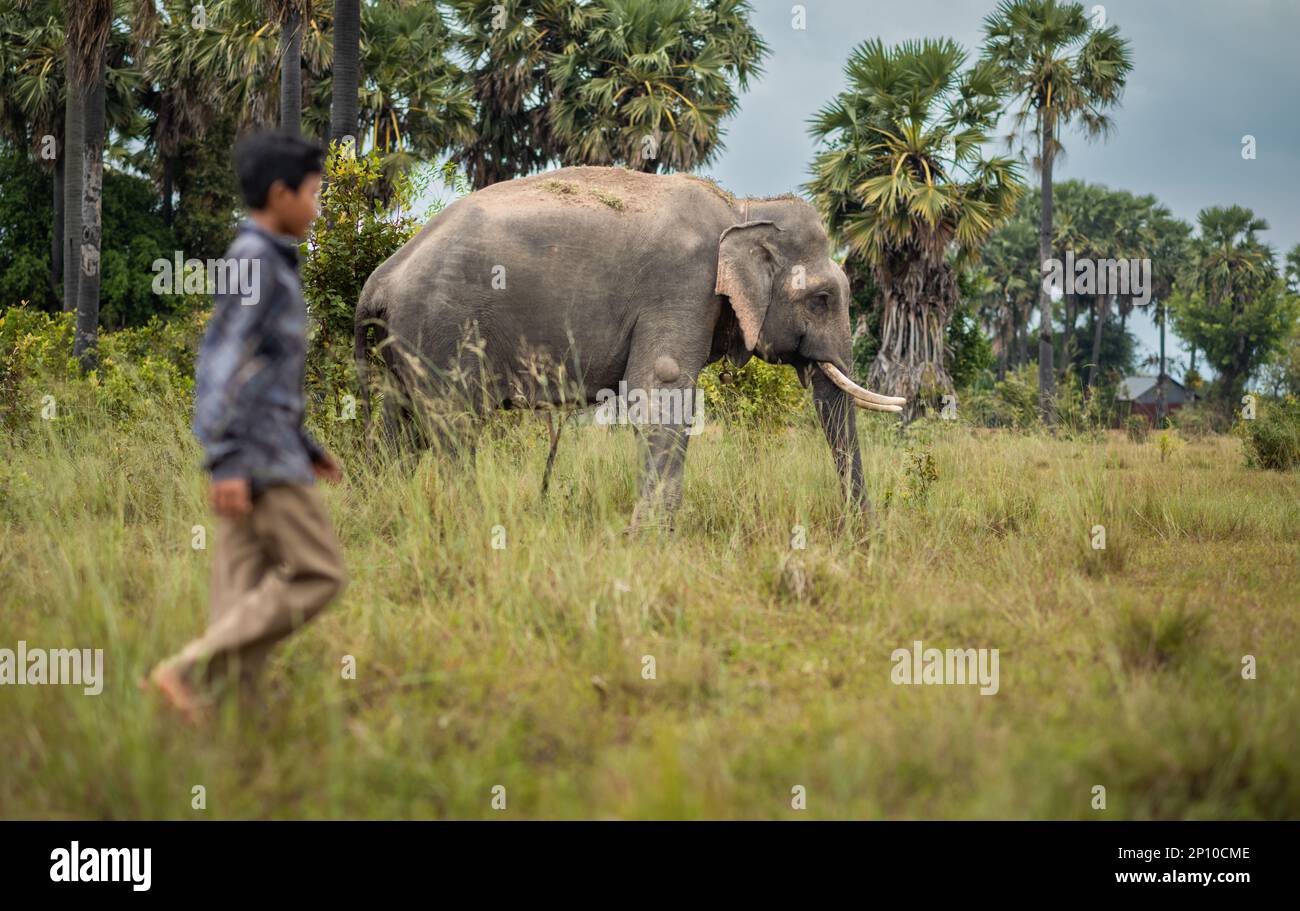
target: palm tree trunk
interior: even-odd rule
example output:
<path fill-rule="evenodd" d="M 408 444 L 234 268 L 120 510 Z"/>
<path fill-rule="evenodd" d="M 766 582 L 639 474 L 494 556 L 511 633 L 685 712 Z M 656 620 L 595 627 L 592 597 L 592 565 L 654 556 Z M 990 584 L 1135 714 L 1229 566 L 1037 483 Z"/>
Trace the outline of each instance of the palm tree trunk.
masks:
<path fill-rule="evenodd" d="M 1109 309 L 1109 295 L 1096 295 L 1095 300 L 1096 316 L 1095 320 L 1091 354 L 1086 384 L 1086 388 L 1090 390 L 1094 387 L 1098 373 L 1103 330 Z"/>
<path fill-rule="evenodd" d="M 84 171 L 85 125 L 84 114 L 86 107 L 84 90 L 69 84 L 66 92 L 64 161 L 72 164 L 65 168 L 65 255 L 63 263 L 64 294 L 63 311 L 75 311 L 78 303 L 77 286 L 79 275 L 80 241 L 82 234 L 82 200 L 85 176 Z"/>
<path fill-rule="evenodd" d="M 1028 360 L 1027 321 L 1025 315 L 1018 315 L 1017 320 L 1017 354 L 1016 367 L 1023 367 L 1030 362 Z M 1019 313 L 1019 307 L 1017 311 Z"/>
<path fill-rule="evenodd" d="M 162 187 L 162 216 L 165 225 L 171 226 L 174 219 L 173 197 L 174 171 L 175 158 L 171 155 L 164 155 L 163 160 Z"/>
<path fill-rule="evenodd" d="M 1054 354 L 1052 340 L 1052 299 L 1045 285 L 1040 279 L 1039 298 L 1040 319 L 1039 340 L 1039 408 L 1041 419 L 1050 426 L 1054 422 L 1053 407 L 1055 373 L 1053 366 Z M 1052 179 L 1053 163 L 1052 159 L 1053 125 L 1050 114 L 1045 114 L 1040 153 L 1042 206 L 1039 243 L 1040 269 L 1046 270 L 1048 261 L 1051 257 L 1051 245 L 1053 229 L 1053 186 Z"/>
<path fill-rule="evenodd" d="M 1068 294 L 1064 299 L 1066 313 L 1063 338 L 1063 346 L 1061 362 L 1057 365 L 1056 380 L 1058 385 L 1064 382 L 1066 372 L 1072 364 L 1073 354 L 1077 347 L 1075 336 L 1075 326 L 1077 319 L 1078 295 Z"/>
<path fill-rule="evenodd" d="M 1165 387 L 1166 379 L 1165 321 L 1165 310 L 1163 302 L 1158 303 L 1157 317 L 1159 322 L 1159 367 L 1156 391 L 1156 428 L 1164 428 L 1167 415 L 1167 403 Z"/>
<path fill-rule="evenodd" d="M 280 44 L 281 81 L 280 85 L 281 129 L 294 135 L 301 135 L 302 104 L 301 63 L 302 15 L 295 9 L 287 13 L 281 29 Z"/>
<path fill-rule="evenodd" d="M 82 234 L 78 264 L 80 273 L 77 285 L 77 322 L 73 354 L 78 358 L 83 373 L 96 368 L 99 310 L 101 231 L 101 205 L 103 174 L 103 153 L 105 141 L 105 74 L 102 60 L 94 75 L 94 81 L 86 93 L 83 169 L 84 178 L 81 205 Z"/>
<path fill-rule="evenodd" d="M 1015 329 L 1012 315 L 1008 313 L 998 326 L 999 344 L 997 355 L 997 381 L 1002 382 L 1006 378 L 1011 347 L 1013 343 Z"/>
<path fill-rule="evenodd" d="M 877 268 L 876 282 L 881 294 L 882 315 L 880 345 L 869 372 L 867 385 L 908 399 L 901 418 L 907 423 L 925 411 L 929 399 L 954 390 L 945 362 L 945 336 L 958 296 L 956 281 L 951 265 L 947 262 L 929 263 L 923 259 L 903 253 L 906 262 L 891 262 L 892 268 Z"/>
<path fill-rule="evenodd" d="M 359 62 L 360 0 L 334 0 L 334 34 L 332 98 L 331 105 L 330 142 L 338 141 L 347 136 L 355 137 L 359 128 Z"/>
<path fill-rule="evenodd" d="M 65 225 L 65 176 L 66 172 L 64 155 L 60 154 L 55 160 L 52 177 L 53 193 L 53 212 L 50 277 L 53 309 L 60 307 L 59 290 L 64 281 Z M 61 151 L 66 153 L 66 147 Z"/>

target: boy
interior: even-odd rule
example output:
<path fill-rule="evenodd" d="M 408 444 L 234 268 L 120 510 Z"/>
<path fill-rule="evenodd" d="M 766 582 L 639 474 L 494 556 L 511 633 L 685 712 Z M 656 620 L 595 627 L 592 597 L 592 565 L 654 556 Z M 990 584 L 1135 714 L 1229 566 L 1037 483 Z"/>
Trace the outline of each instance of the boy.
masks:
<path fill-rule="evenodd" d="M 303 428 L 306 312 L 298 274 L 297 241 L 304 239 L 319 211 L 317 199 L 322 179 L 322 151 L 317 145 L 287 134 L 259 133 L 236 145 L 235 167 L 249 215 L 224 259 L 230 273 L 252 278 L 214 296 L 213 314 L 199 353 L 193 430 L 206 451 L 205 468 L 211 472 L 210 503 L 218 516 L 207 632 L 152 670 L 149 683 L 174 708 L 193 721 L 201 720 L 215 684 L 232 679 L 248 691 L 274 644 L 320 612 L 346 584 L 342 554 L 312 478 L 338 483 L 342 470 Z"/>

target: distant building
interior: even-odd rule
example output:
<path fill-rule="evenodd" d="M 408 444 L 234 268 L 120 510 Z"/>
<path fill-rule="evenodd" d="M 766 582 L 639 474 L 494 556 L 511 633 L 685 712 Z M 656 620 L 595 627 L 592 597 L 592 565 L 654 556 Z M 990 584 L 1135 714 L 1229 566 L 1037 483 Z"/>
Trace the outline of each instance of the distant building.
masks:
<path fill-rule="evenodd" d="M 1154 423 L 1156 416 L 1157 377 L 1149 376 L 1128 376 L 1121 381 L 1118 387 L 1116 398 L 1118 402 L 1130 404 L 1130 414 L 1142 414 Z M 1167 412 L 1171 413 L 1194 401 L 1196 395 L 1166 374 L 1164 387 Z"/>

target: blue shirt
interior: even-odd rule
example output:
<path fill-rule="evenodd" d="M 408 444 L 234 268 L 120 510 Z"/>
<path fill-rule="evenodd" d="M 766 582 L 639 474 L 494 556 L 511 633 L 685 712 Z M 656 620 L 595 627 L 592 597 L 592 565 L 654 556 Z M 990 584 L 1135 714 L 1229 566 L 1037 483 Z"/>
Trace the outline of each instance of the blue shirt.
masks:
<path fill-rule="evenodd" d="M 298 272 L 298 247 L 291 238 L 270 233 L 250 220 L 244 222 L 216 272 L 212 315 L 198 355 L 193 429 L 205 451 L 205 466 L 214 479 L 247 478 L 255 489 L 275 484 L 312 484 L 312 463 L 323 456 L 323 450 L 303 427 L 307 315 Z"/>

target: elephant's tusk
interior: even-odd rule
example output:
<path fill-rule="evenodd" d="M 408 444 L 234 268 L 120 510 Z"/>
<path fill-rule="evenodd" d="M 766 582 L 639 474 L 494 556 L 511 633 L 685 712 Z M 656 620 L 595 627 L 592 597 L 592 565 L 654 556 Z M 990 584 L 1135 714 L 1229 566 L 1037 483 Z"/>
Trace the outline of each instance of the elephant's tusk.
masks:
<path fill-rule="evenodd" d="M 901 412 L 902 406 L 906 404 L 906 398 L 879 395 L 856 384 L 831 363 L 819 361 L 818 365 L 837 387 L 852 397 L 856 405 L 865 409 L 889 412 Z"/>
<path fill-rule="evenodd" d="M 902 407 L 895 405 L 881 405 L 874 403 L 864 401 L 860 399 L 853 399 L 854 403 L 856 407 L 866 410 L 872 410 L 884 412 L 897 413 L 902 412 Z"/>

